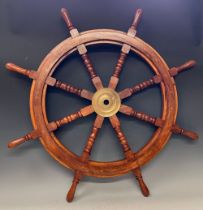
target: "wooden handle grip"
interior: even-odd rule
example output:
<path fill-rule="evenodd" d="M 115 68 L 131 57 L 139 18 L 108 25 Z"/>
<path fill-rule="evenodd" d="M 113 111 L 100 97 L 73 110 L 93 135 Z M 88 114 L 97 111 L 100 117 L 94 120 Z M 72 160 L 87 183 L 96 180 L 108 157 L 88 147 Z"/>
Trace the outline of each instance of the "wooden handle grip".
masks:
<path fill-rule="evenodd" d="M 16 65 L 12 63 L 7 63 L 5 67 L 10 71 L 16 72 L 26 76 L 29 76 L 29 71 Z"/>
<path fill-rule="evenodd" d="M 182 128 L 177 125 L 175 125 L 172 127 L 172 131 L 173 133 L 182 135 L 193 140 L 197 140 L 199 137 L 197 133 L 192 131 L 186 130 Z"/>
<path fill-rule="evenodd" d="M 141 190 L 143 195 L 146 197 L 148 197 L 150 193 L 149 194 L 149 189 L 148 188 L 144 182 L 143 179 L 137 179 Z"/>
<path fill-rule="evenodd" d="M 67 196 L 66 198 L 68 202 L 71 202 L 73 200 L 75 193 L 77 185 L 79 182 L 82 176 L 82 173 L 80 171 L 76 171 L 74 177 L 72 184 L 69 191 L 68 192 Z"/>
<path fill-rule="evenodd" d="M 196 65 L 196 61 L 194 60 L 189 60 L 189 61 L 178 67 L 176 67 L 179 74 L 182 70 L 183 71 L 187 69 L 191 68 Z"/>
<path fill-rule="evenodd" d="M 75 29 L 74 28 L 74 27 L 69 15 L 67 9 L 63 8 L 61 10 L 61 14 L 69 30 Z"/>
<path fill-rule="evenodd" d="M 146 197 L 148 197 L 150 194 L 149 190 L 144 181 L 142 177 L 141 171 L 140 168 L 136 168 L 138 169 L 133 170 L 134 175 L 135 175 L 138 182 L 143 195 Z"/>
<path fill-rule="evenodd" d="M 74 182 L 73 181 L 70 189 L 68 192 L 67 197 L 68 198 L 66 198 L 68 202 L 72 202 L 73 199 L 75 194 L 76 188 L 78 183 Z"/>
<path fill-rule="evenodd" d="M 180 66 L 171 68 L 169 71 L 171 76 L 175 76 L 183 71 L 188 69 L 191 68 L 196 65 L 196 61 L 194 60 L 189 60 L 189 61 L 185 63 Z"/>
<path fill-rule="evenodd" d="M 192 131 L 184 130 L 183 128 L 183 132 L 180 134 L 183 135 L 193 140 L 197 140 L 199 137 L 197 133 Z"/>
<path fill-rule="evenodd" d="M 8 148 L 14 148 L 19 145 L 31 139 L 31 137 L 29 134 L 25 136 L 14 140 L 8 143 Z"/>
<path fill-rule="evenodd" d="M 131 28 L 132 27 L 135 31 L 141 18 L 142 13 L 143 13 L 142 9 L 137 9 L 135 13 L 135 14 Z"/>

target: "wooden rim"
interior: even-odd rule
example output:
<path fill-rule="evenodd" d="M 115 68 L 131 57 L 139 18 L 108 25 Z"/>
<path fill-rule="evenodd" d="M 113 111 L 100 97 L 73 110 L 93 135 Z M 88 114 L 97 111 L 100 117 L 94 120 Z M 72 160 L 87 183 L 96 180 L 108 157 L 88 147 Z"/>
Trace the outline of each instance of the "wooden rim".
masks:
<path fill-rule="evenodd" d="M 124 174 L 150 161 L 164 146 L 167 142 L 171 134 L 171 126 L 175 123 L 178 106 L 177 93 L 175 84 L 173 79 L 168 72 L 169 68 L 161 57 L 153 48 L 137 37 L 133 38 L 120 31 L 105 29 L 96 29 L 80 33 L 80 35 L 74 38 L 68 38 L 55 47 L 45 58 L 39 67 L 38 71 L 40 79 L 33 81 L 30 96 L 30 109 L 32 122 L 35 129 L 38 129 L 41 135 L 40 140 L 42 144 L 51 156 L 63 165 L 74 170 L 80 170 L 85 175 L 99 177 L 111 177 Z M 131 46 L 131 50 L 141 56 L 152 68 L 156 75 L 161 75 L 162 80 L 161 84 L 162 100 L 162 114 L 161 118 L 165 121 L 163 127 L 157 129 L 147 144 L 142 147 L 136 154 L 136 159 L 128 160 L 125 159 L 116 161 L 107 162 L 89 161 L 85 164 L 80 160 L 80 158 L 65 147 L 54 134 L 48 131 L 47 126 L 48 122 L 46 112 L 46 94 L 47 88 L 46 81 L 47 77 L 52 75 L 56 67 L 70 54 L 75 51 L 77 46 L 83 44 L 88 45 L 103 44 L 110 44 L 121 45 L 124 43 Z"/>

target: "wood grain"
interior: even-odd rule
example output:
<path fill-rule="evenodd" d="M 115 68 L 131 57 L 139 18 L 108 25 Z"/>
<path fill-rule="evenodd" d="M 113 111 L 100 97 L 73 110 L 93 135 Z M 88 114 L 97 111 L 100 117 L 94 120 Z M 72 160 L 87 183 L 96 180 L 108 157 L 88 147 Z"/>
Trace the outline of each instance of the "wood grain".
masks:
<path fill-rule="evenodd" d="M 40 81 L 35 79 L 31 90 L 30 102 L 31 108 L 31 115 L 34 127 L 43 130 L 40 140 L 52 157 L 64 165 L 75 170 L 81 170 L 85 176 L 107 177 L 118 176 L 127 173 L 138 166 L 138 161 L 140 167 L 151 160 L 165 145 L 171 133 L 168 127 L 172 126 L 174 123 L 177 111 L 177 102 L 176 91 L 173 80 L 168 72 L 168 67 L 158 54 L 141 40 L 137 37 L 132 38 L 124 33 L 113 30 L 104 29 L 100 30 L 94 30 L 83 33 L 73 39 L 67 39 L 50 52 L 50 53 L 42 63 L 37 71 L 40 77 Z M 153 69 L 156 75 L 161 75 L 162 81 L 161 85 L 163 101 L 162 117 L 166 120 L 166 126 L 155 132 L 155 133 L 145 146 L 139 152 L 137 150 L 138 160 L 132 159 L 127 162 L 125 159 L 111 162 L 99 162 L 90 160 L 84 165 L 80 157 L 76 155 L 61 144 L 60 140 L 56 138 L 56 136 L 46 130 L 47 122 L 45 103 L 46 89 L 46 82 L 48 77 L 51 77 L 54 70 L 69 54 L 77 50 L 77 46 L 82 44 L 89 45 L 94 45 L 101 43 L 122 45 L 124 43 L 131 46 L 131 50 L 141 56 Z"/>
<path fill-rule="evenodd" d="M 129 106 L 125 105 L 121 105 L 119 112 L 120 110 L 120 112 L 135 118 L 152 124 L 158 127 L 163 127 L 165 123 L 165 121 L 160 118 L 151 116 L 145 113 L 136 111 L 136 110 Z M 197 140 L 198 138 L 198 134 L 196 132 L 187 130 L 182 128 L 178 125 L 177 124 L 173 124 L 170 130 L 175 134 L 179 134 L 186 137 L 191 139 L 193 140 Z"/>
<path fill-rule="evenodd" d="M 115 131 L 121 145 L 126 159 L 129 161 L 132 159 L 136 159 L 133 152 L 130 147 L 127 140 L 125 135 L 121 129 L 120 121 L 119 120 L 116 115 L 111 117 L 110 116 L 110 121 Z M 149 190 L 144 181 L 142 176 L 140 167 L 138 167 L 132 170 L 132 171 L 136 178 L 139 184 L 141 190 L 144 196 L 149 196 Z M 138 164 L 139 166 L 139 163 Z"/>
<path fill-rule="evenodd" d="M 83 150 L 81 157 L 80 157 L 82 161 L 84 164 L 87 163 L 87 162 L 89 158 L 94 144 L 99 130 L 102 126 L 104 118 L 98 115 L 97 116 L 95 122 L 94 121 L 93 127 L 88 139 L 87 140 L 86 144 Z M 74 195 L 75 195 L 76 188 L 79 182 L 83 175 L 81 171 L 80 170 L 76 170 L 75 173 L 72 183 L 72 184 L 69 191 L 68 192 L 67 197 L 67 201 L 70 202 L 74 199 Z"/>
<path fill-rule="evenodd" d="M 64 166 L 72 169 L 75 173 L 72 185 L 67 196 L 69 202 L 73 200 L 76 188 L 82 176 L 90 176 L 106 178 L 110 177 L 119 176 L 131 172 L 135 175 L 144 196 L 149 196 L 149 191 L 143 180 L 141 171 L 141 167 L 154 158 L 164 147 L 168 142 L 171 132 L 187 136 L 193 139 L 197 139 L 197 134 L 193 132 L 183 129 L 176 124 L 176 119 L 178 107 L 178 103 L 177 94 L 174 76 L 186 69 L 194 66 L 195 62 L 192 60 L 178 67 L 169 68 L 161 56 L 150 46 L 136 36 L 138 23 L 142 14 L 142 10 L 137 10 L 132 24 L 127 33 L 115 30 L 105 29 L 100 29 L 92 30 L 80 33 L 74 26 L 66 9 L 62 9 L 61 13 L 70 32 L 71 37 L 68 38 L 55 47 L 45 58 L 40 65 L 37 71 L 24 69 L 13 64 L 9 63 L 5 67 L 11 71 L 14 71 L 33 79 L 30 95 L 30 112 L 34 130 L 21 138 L 15 140 L 9 144 L 9 147 L 14 147 L 31 139 L 39 137 L 42 144 L 52 157 Z M 158 128 L 146 144 L 139 150 L 135 152 L 131 150 L 126 137 L 121 129 L 120 122 L 116 117 L 110 117 L 110 120 L 123 150 L 125 158 L 121 160 L 105 162 L 94 161 L 89 159 L 99 128 L 98 123 L 104 120 L 96 120 L 93 126 L 90 134 L 81 156 L 75 154 L 63 145 L 53 132 L 61 126 L 71 122 L 81 117 L 85 117 L 94 112 L 91 105 L 77 112 L 58 120 L 49 123 L 46 111 L 46 94 L 48 85 L 54 86 L 85 98 L 92 99 L 93 94 L 87 90 L 77 88 L 57 80 L 52 77 L 55 70 L 65 58 L 76 51 L 78 51 L 82 58 L 85 66 L 93 84 L 97 90 L 103 88 L 102 80 L 98 76 L 88 56 L 86 47 L 100 44 L 111 44 L 120 46 L 121 50 L 119 58 L 110 81 L 109 87 L 116 88 L 126 57 L 130 50 L 142 58 L 153 70 L 155 76 L 130 88 L 125 89 L 119 93 L 121 100 L 131 95 L 148 88 L 156 84 L 160 84 L 162 99 L 162 109 L 161 118 L 155 118 L 144 113 L 135 111 L 129 115 L 158 126 Z M 127 113 L 129 110 L 123 109 Z"/>

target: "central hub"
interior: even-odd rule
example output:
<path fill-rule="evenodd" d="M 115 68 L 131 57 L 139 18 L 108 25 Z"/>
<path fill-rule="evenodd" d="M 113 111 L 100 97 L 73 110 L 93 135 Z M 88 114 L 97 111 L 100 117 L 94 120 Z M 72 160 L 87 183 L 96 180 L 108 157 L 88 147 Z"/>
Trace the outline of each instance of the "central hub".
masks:
<path fill-rule="evenodd" d="M 114 89 L 108 88 L 101 88 L 103 89 L 99 89 L 93 96 L 92 101 L 92 105 L 94 109 L 97 114 L 104 117 L 108 117 L 112 116 L 117 113 L 120 107 L 121 103 L 120 97 L 119 97 L 118 93 L 113 90 Z"/>

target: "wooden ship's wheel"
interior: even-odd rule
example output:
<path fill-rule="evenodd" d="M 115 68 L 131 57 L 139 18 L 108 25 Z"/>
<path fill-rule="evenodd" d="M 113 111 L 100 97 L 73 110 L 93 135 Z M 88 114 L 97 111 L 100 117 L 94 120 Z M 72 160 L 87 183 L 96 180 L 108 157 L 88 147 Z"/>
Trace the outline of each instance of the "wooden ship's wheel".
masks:
<path fill-rule="evenodd" d="M 169 139 L 172 133 L 185 136 L 194 140 L 199 136 L 194 132 L 186 130 L 176 124 L 176 118 L 178 107 L 178 103 L 176 87 L 174 80 L 174 76 L 186 69 L 193 67 L 196 62 L 191 60 L 178 67 L 169 68 L 161 56 L 150 46 L 136 36 L 138 23 L 142 14 L 142 10 L 138 9 L 135 14 L 132 24 L 127 33 L 115 30 L 103 29 L 90 30 L 80 33 L 78 31 L 72 23 L 66 9 L 62 9 L 61 13 L 70 32 L 71 37 L 68 38 L 55 47 L 45 58 L 39 67 L 37 71 L 24 69 L 11 63 L 6 64 L 7 69 L 24 75 L 34 80 L 33 81 L 30 94 L 30 110 L 32 122 L 34 130 L 30 132 L 21 138 L 15 139 L 8 144 L 8 148 L 13 148 L 25 142 L 39 138 L 43 146 L 52 157 L 64 166 L 75 171 L 73 181 L 67 196 L 67 201 L 72 202 L 77 185 L 83 176 L 90 176 L 106 178 L 117 176 L 132 172 L 139 184 L 141 190 L 144 196 L 149 196 L 149 191 L 143 179 L 141 171 L 141 167 L 152 159 L 165 145 Z M 47 86 L 52 86 L 76 95 L 90 101 L 90 105 L 82 108 L 74 113 L 52 122 L 48 121 L 45 107 Z M 94 112 L 97 114 L 92 129 L 81 156 L 77 155 L 64 146 L 56 137 L 53 132 L 60 127 L 73 121 L 79 118 L 84 118 Z M 74 51 L 78 51 L 86 67 L 91 80 L 96 90 L 95 93 L 87 90 L 74 87 L 69 84 L 56 80 L 52 75 L 57 66 Z M 102 162 L 90 160 L 90 154 L 99 131 L 102 126 L 104 118 L 108 118 L 117 136 L 124 153 L 124 159 L 110 162 Z M 110 44 L 122 46 L 119 58 L 109 82 L 108 87 L 104 87 L 100 78 L 97 74 L 88 56 L 86 47 L 99 44 Z M 154 76 L 148 80 L 118 92 L 116 90 L 123 64 L 130 50 L 142 57 L 150 66 L 154 72 Z M 117 111 L 129 116 L 154 125 L 157 129 L 147 143 L 138 151 L 132 151 L 122 130 L 120 121 L 117 115 Z M 135 94 L 153 85 L 157 85 L 161 88 L 162 100 L 162 113 L 160 117 L 154 117 L 138 111 L 133 108 L 122 103 L 122 100 Z"/>

